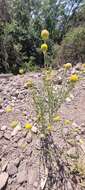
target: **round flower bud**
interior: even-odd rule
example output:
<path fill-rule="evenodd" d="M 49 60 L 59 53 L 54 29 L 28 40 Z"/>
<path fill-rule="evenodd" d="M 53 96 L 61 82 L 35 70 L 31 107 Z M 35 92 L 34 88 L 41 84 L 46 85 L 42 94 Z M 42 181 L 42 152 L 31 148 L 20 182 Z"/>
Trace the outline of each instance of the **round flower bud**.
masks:
<path fill-rule="evenodd" d="M 47 53 L 46 52 L 48 49 L 48 45 L 44 43 L 44 44 L 41 45 L 41 49 L 43 53 Z"/>
<path fill-rule="evenodd" d="M 43 40 L 47 40 L 49 38 L 49 34 L 48 30 L 44 29 L 44 31 L 43 29 L 41 33 L 41 37 Z"/>
<path fill-rule="evenodd" d="M 22 68 L 19 69 L 19 74 L 22 74 L 20 75 L 24 74 L 24 69 Z"/>
<path fill-rule="evenodd" d="M 64 63 L 64 68 L 67 70 L 71 68 L 72 66 L 72 64 L 70 63 L 66 63 L 65 65 Z"/>

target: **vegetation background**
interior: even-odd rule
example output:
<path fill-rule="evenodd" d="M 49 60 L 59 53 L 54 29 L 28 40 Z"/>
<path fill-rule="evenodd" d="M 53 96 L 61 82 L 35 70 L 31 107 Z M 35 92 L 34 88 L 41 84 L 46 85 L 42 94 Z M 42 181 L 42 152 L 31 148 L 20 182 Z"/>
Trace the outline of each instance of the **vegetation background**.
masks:
<path fill-rule="evenodd" d="M 41 44 L 41 40 L 40 36 L 41 30 L 45 28 L 49 31 L 50 35 L 48 42 L 49 47 L 48 60 L 51 60 L 53 66 L 56 67 L 70 61 L 73 65 L 79 62 L 84 62 L 85 58 L 85 0 L 0 0 L 0 73 L 9 73 L 11 72 L 15 74 L 19 73 L 19 69 L 22 68 L 26 71 L 32 70 L 30 71 L 36 70 L 42 67 L 44 62 L 43 55 L 40 49 Z"/>

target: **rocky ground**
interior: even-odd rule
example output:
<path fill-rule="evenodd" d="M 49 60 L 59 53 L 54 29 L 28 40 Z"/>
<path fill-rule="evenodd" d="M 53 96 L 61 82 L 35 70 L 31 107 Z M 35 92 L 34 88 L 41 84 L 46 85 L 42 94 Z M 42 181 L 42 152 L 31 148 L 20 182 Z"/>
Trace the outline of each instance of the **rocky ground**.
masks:
<path fill-rule="evenodd" d="M 35 83 L 39 84 L 42 79 L 42 73 L 28 73 L 23 76 L 18 75 L 16 76 L 0 76 L 0 102 L 1 100 L 0 107 L 0 190 L 4 189 L 9 190 L 36 190 L 40 189 L 40 178 L 39 174 L 40 164 L 40 141 L 37 134 L 38 132 L 38 127 L 36 123 L 36 119 L 34 111 L 34 107 L 32 99 L 30 90 L 26 88 L 25 84 L 28 79 L 32 79 Z M 70 168 L 70 177 L 67 184 L 66 189 L 65 187 L 62 189 L 69 190 L 73 189 L 77 190 L 81 189 L 81 190 L 85 189 L 85 129 L 85 75 L 83 74 L 82 80 L 78 81 L 75 87 L 59 110 L 59 114 L 61 115 L 61 120 L 60 124 L 55 124 L 53 132 L 52 132 L 54 144 L 60 149 L 61 153 L 61 157 L 63 161 L 67 162 Z M 28 120 L 33 126 L 31 133 L 26 130 L 24 126 Z M 42 174 L 42 189 L 44 189 L 45 182 L 46 178 L 44 180 Z M 18 123 L 17 128 L 13 128 L 13 122 L 16 122 L 18 119 Z M 57 188 L 53 187 L 52 190 Z"/>

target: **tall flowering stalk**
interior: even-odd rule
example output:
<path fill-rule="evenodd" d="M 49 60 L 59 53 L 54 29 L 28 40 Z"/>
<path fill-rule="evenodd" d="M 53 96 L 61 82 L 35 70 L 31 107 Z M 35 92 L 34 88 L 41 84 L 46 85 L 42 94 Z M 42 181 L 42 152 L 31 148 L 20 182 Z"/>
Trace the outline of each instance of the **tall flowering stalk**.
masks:
<path fill-rule="evenodd" d="M 40 164 L 44 163 L 43 164 L 47 170 L 47 176 L 48 180 L 46 182 L 45 187 L 48 187 L 46 188 L 40 188 L 42 189 L 52 189 L 52 183 L 55 177 L 56 180 L 56 174 L 57 172 L 59 176 L 59 178 L 61 174 L 59 172 L 62 167 L 62 163 L 60 163 L 61 156 L 60 152 L 61 151 L 56 149 L 53 141 L 52 134 L 53 126 L 55 122 L 59 123 L 61 120 L 61 118 L 58 114 L 57 116 L 58 109 L 74 86 L 75 82 L 78 80 L 78 76 L 76 74 L 72 75 L 67 79 L 66 75 L 67 75 L 68 70 L 72 68 L 72 67 L 71 63 L 69 63 L 65 64 L 63 69 L 62 76 L 62 85 L 58 85 L 60 86 L 56 89 L 54 85 L 53 79 L 57 77 L 56 76 L 52 70 L 52 69 L 47 68 L 46 59 L 48 47 L 47 43 L 46 43 L 49 37 L 49 33 L 47 30 L 43 30 L 41 33 L 41 37 L 44 42 L 41 46 L 41 49 L 43 53 L 44 57 L 44 65 L 46 69 L 44 73 L 43 74 L 43 79 L 41 83 L 40 82 L 40 87 L 38 88 L 33 85 L 27 85 L 31 87 L 32 91 L 33 98 L 36 110 L 37 122 L 39 127 L 40 143 L 41 147 L 40 156 Z M 26 128 L 30 128 L 32 127 L 28 124 L 27 123 Z M 63 171 L 62 176 L 63 177 L 65 171 Z M 56 161 L 56 167 L 54 164 Z M 62 133 L 63 135 L 63 131 L 62 129 Z M 50 179 L 50 175 L 51 173 L 51 177 Z M 57 179 L 56 183 L 57 185 L 57 181 L 58 181 Z M 50 187 L 51 184 L 51 188 Z"/>
<path fill-rule="evenodd" d="M 45 134 L 47 134 L 47 129 L 49 129 L 48 125 L 49 126 L 52 126 L 54 122 L 53 119 L 55 115 L 56 115 L 58 110 L 60 106 L 68 95 L 70 91 L 74 86 L 75 82 L 78 80 L 78 76 L 75 74 L 70 76 L 68 80 L 67 79 L 66 77 L 68 70 L 72 68 L 72 64 L 70 63 L 64 64 L 64 66 L 62 76 L 62 83 L 61 87 L 56 90 L 55 91 L 53 80 L 54 77 L 56 77 L 54 74 L 53 70 L 47 67 L 46 60 L 47 53 L 48 47 L 47 43 L 46 43 L 49 37 L 49 33 L 46 29 L 41 31 L 41 37 L 44 42 L 45 43 L 41 44 L 41 49 L 43 53 L 44 57 L 44 65 L 46 70 L 45 70 L 43 78 L 42 84 L 40 87 L 40 89 L 35 88 L 34 90 L 33 88 L 33 97 L 36 108 L 36 110 L 38 121 L 37 119 L 39 125 L 41 125 L 41 129 L 40 132 L 42 132 Z M 50 128 L 51 130 L 51 127 Z"/>

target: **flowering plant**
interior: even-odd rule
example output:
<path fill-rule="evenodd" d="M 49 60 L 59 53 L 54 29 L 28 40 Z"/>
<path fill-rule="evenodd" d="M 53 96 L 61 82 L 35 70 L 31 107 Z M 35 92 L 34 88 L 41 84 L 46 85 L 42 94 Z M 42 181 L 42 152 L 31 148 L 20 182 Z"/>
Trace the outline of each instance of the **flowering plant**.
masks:
<path fill-rule="evenodd" d="M 41 159 L 39 160 L 43 162 L 48 171 L 48 179 L 50 175 L 50 167 L 53 175 L 51 177 L 53 180 L 54 176 L 54 172 L 55 174 L 55 179 L 56 177 L 56 173 L 57 169 L 59 172 L 60 168 L 57 167 L 61 167 L 59 163 L 60 163 L 59 158 L 60 152 L 57 153 L 55 147 L 52 136 L 52 131 L 53 133 L 55 123 L 58 123 L 58 125 L 61 121 L 61 117 L 58 113 L 58 110 L 61 105 L 68 95 L 70 91 L 74 86 L 75 83 L 78 79 L 78 75 L 76 74 L 72 74 L 68 79 L 68 70 L 72 68 L 72 67 L 71 63 L 69 63 L 65 64 L 63 70 L 62 68 L 62 72 L 61 83 L 56 85 L 55 86 L 54 80 L 58 74 L 58 70 L 55 75 L 55 73 L 50 66 L 50 69 L 46 64 L 46 58 L 48 47 L 46 40 L 47 40 L 49 36 L 49 32 L 46 30 L 44 30 L 41 32 L 41 36 L 44 41 L 45 42 L 41 45 L 41 49 L 43 53 L 44 57 L 44 63 L 45 69 L 43 73 L 42 82 L 41 84 L 40 82 L 40 88 L 37 87 L 33 85 L 31 89 L 35 107 L 37 119 L 37 123 L 39 127 L 40 142 L 41 148 L 40 155 Z M 64 124 L 69 125 L 70 123 L 70 121 L 66 120 Z M 26 128 L 30 129 L 31 128 L 30 124 L 26 124 Z M 56 161 L 56 168 L 54 165 L 54 158 Z M 62 134 L 62 138 L 63 136 L 63 130 L 61 130 Z M 49 178 L 49 180 L 51 184 L 51 180 Z M 57 160 L 56 158 L 57 156 Z"/>

